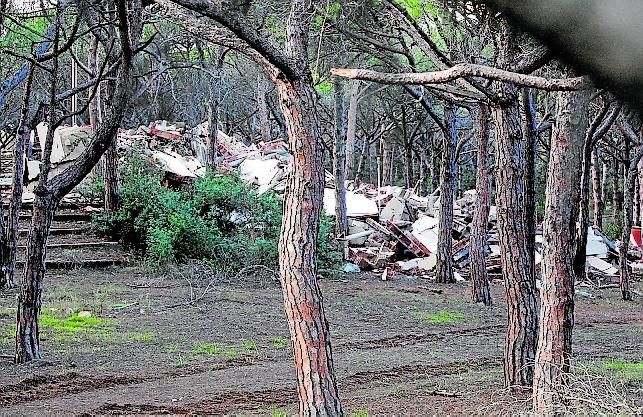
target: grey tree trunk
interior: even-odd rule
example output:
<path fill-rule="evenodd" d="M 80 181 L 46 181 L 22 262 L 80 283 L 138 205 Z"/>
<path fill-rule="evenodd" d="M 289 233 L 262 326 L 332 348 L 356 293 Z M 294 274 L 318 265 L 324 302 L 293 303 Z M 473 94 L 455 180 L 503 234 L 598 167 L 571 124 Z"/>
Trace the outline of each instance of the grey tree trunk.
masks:
<path fill-rule="evenodd" d="M 438 239 L 439 243 L 437 252 L 436 277 L 436 281 L 440 283 L 453 283 L 455 281 L 452 263 L 452 246 L 453 212 L 454 197 L 456 182 L 456 150 L 458 138 L 457 135 L 455 110 L 452 104 L 446 104 L 444 111 L 444 119 L 446 128 L 443 134 L 443 143 L 442 164 L 440 188 L 440 211 L 438 229 Z"/>
<path fill-rule="evenodd" d="M 350 97 L 347 122 L 346 145 L 346 179 L 355 179 L 355 175 L 354 162 L 355 158 L 354 154 L 357 126 L 357 122 L 359 98 L 360 86 L 361 82 L 357 80 L 350 80 Z"/>
<path fill-rule="evenodd" d="M 346 192 L 345 183 L 346 175 L 345 171 L 346 167 L 346 126 L 344 88 L 344 79 L 336 78 L 334 83 L 335 85 L 335 118 L 336 128 L 334 146 L 334 151 L 333 166 L 335 183 L 335 195 L 336 203 L 335 208 L 336 220 L 335 224 L 336 230 L 336 237 L 340 238 L 346 236 L 348 232 L 348 225 L 346 201 Z"/>
<path fill-rule="evenodd" d="M 592 154 L 592 173 L 593 195 L 594 209 L 593 224 L 599 228 L 602 228 L 603 220 L 603 202 L 601 188 L 601 168 L 599 150 L 594 147 Z"/>
<path fill-rule="evenodd" d="M 266 81 L 260 73 L 257 77 L 257 109 L 259 117 L 260 131 L 261 135 L 261 139 L 263 142 L 267 142 L 271 141 L 271 129 L 270 125 L 269 112 L 266 100 L 267 88 Z"/>
<path fill-rule="evenodd" d="M 487 229 L 490 209 L 491 193 L 491 177 L 492 173 L 489 155 L 489 109 L 484 105 L 479 105 L 471 116 L 472 121 L 477 128 L 475 134 L 478 139 L 477 149 L 476 200 L 470 240 L 470 248 L 472 295 L 473 302 L 491 306 L 492 302 L 486 264 Z"/>

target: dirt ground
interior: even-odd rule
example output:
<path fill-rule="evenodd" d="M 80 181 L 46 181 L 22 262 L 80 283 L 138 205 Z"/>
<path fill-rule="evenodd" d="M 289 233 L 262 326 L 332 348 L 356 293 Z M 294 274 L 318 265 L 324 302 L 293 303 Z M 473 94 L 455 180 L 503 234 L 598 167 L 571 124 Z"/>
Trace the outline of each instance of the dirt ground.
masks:
<path fill-rule="evenodd" d="M 107 414 L 252 415 L 286 416 L 295 412 L 297 407 L 287 326 L 282 309 L 281 289 L 269 276 L 254 273 L 229 279 L 214 277 L 195 265 L 160 275 L 141 267 L 50 271 L 44 292 L 43 347 L 45 360 L 18 367 L 10 362 L 14 344 L 15 292 L 0 297 L 0 415 L 103 415 Z M 528 395 L 510 394 L 504 390 L 501 358 L 506 318 L 502 285 L 493 285 L 495 307 L 488 308 L 470 303 L 468 283 L 441 286 L 427 280 L 399 277 L 384 283 L 376 275 L 356 274 L 321 281 L 330 326 L 340 391 L 347 415 L 357 416 L 501 414 L 528 410 Z M 621 302 L 616 288 L 600 290 L 583 288 L 578 298 L 575 333 L 575 363 L 616 385 L 635 406 L 643 406 L 643 298 L 630 303 Z M 91 311 L 92 318 L 74 321 L 78 311 Z M 638 281 L 634 289 L 642 291 Z"/>

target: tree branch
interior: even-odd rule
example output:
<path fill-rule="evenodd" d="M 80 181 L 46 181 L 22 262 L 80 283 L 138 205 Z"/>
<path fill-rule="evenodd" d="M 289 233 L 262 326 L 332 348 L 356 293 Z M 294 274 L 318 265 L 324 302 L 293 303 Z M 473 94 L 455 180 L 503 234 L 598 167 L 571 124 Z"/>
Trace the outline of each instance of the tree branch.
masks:
<path fill-rule="evenodd" d="M 384 73 L 361 69 L 348 69 L 334 68 L 330 70 L 333 75 L 351 79 L 357 79 L 387 84 L 442 84 L 466 77 L 479 77 L 502 82 L 512 83 L 521 86 L 535 88 L 546 91 L 573 91 L 588 88 L 592 85 L 586 77 L 579 77 L 564 79 L 549 79 L 542 77 L 520 74 L 486 66 L 473 64 L 458 64 L 449 69 L 440 71 L 421 73 Z"/>

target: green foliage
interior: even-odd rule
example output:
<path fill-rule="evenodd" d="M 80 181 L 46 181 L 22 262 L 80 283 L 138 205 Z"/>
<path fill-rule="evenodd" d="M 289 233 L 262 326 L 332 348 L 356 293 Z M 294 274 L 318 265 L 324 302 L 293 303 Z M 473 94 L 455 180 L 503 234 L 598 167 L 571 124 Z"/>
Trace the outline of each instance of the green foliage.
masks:
<path fill-rule="evenodd" d="M 615 216 L 612 221 L 611 221 L 604 226 L 603 231 L 607 237 L 614 241 L 621 239 L 623 230 L 623 220 L 621 216 Z"/>
<path fill-rule="evenodd" d="M 464 314 L 456 312 L 440 311 L 436 313 L 417 312 L 411 313 L 414 317 L 420 320 L 430 322 L 434 324 L 443 324 L 459 322 L 464 320 Z"/>
<path fill-rule="evenodd" d="M 349 414 L 350 417 L 369 417 L 369 414 L 367 410 L 358 410 Z"/>
<path fill-rule="evenodd" d="M 246 265 L 262 265 L 272 268 L 278 266 L 278 243 L 282 214 L 282 202 L 275 193 L 258 194 L 236 176 L 209 176 L 196 180 L 193 185 L 181 190 L 172 190 L 162 186 L 160 174 L 152 169 L 144 160 L 134 159 L 124 169 L 120 193 L 121 205 L 118 211 L 112 215 L 95 218 L 95 228 L 135 248 L 142 250 L 153 265 L 159 266 L 167 263 L 195 259 L 206 261 L 223 272 L 234 273 Z M 321 222 L 319 243 L 318 262 L 320 271 L 332 272 L 341 261 L 337 243 L 331 238 L 333 227 L 331 220 L 325 216 Z"/>

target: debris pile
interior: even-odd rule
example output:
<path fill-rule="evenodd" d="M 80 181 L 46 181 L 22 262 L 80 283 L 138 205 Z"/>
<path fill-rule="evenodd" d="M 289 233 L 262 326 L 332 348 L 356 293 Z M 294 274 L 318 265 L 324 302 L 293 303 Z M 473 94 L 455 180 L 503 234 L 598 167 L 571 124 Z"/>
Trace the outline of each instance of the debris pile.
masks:
<path fill-rule="evenodd" d="M 438 237 L 440 218 L 440 201 L 439 190 L 425 197 L 419 195 L 413 190 L 392 186 L 379 187 L 369 184 L 346 181 L 346 202 L 349 225 L 348 236 L 341 238 L 347 245 L 346 257 L 351 262 L 343 268 L 351 272 L 366 270 L 382 271 L 383 278 L 388 278 L 395 272 L 411 275 L 431 276 L 437 264 L 436 252 L 441 244 Z M 120 130 L 118 138 L 119 151 L 122 156 L 136 154 L 143 156 L 165 173 L 168 184 L 187 181 L 205 175 L 210 131 L 207 121 L 191 129 L 183 123 L 157 121 L 136 129 Z M 239 137 L 231 137 L 218 130 L 215 142 L 218 157 L 215 162 L 220 172 L 237 172 L 243 181 L 256 187 L 259 193 L 284 190 L 292 158 L 284 141 L 250 143 Z M 469 244 L 477 191 L 469 190 L 454 202 L 451 251 L 457 279 L 462 280 L 469 275 Z M 63 169 L 84 151 L 91 137 L 91 130 L 87 127 L 61 127 L 56 130 L 52 152 L 53 174 Z M 587 267 L 591 274 L 611 279 L 616 276 L 618 271 L 613 264 L 618 256 L 618 247 L 597 228 L 590 228 L 588 232 L 587 255 Z M 501 278 L 500 248 L 496 228 L 496 207 L 492 205 L 489 216 L 486 266 L 491 280 Z M 323 204 L 326 214 L 335 216 L 335 203 L 334 178 L 327 173 L 327 187 L 324 191 Z M 29 160 L 28 175 L 30 182 L 38 178 L 40 162 Z M 47 132 L 47 125 L 38 125 L 36 145 L 43 147 Z M 542 234 L 537 234 L 535 255 L 537 270 L 541 261 Z M 33 198 L 27 190 L 26 199 Z"/>

